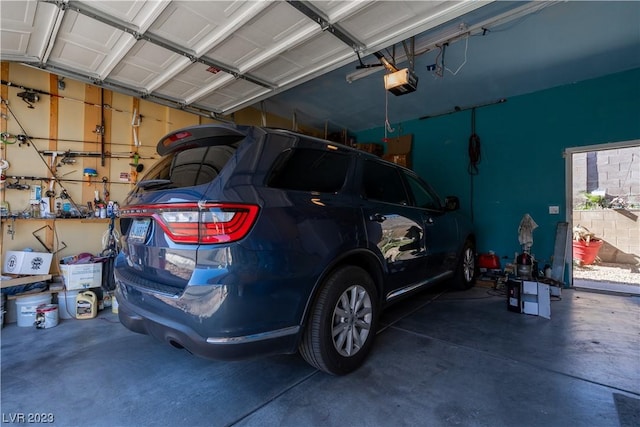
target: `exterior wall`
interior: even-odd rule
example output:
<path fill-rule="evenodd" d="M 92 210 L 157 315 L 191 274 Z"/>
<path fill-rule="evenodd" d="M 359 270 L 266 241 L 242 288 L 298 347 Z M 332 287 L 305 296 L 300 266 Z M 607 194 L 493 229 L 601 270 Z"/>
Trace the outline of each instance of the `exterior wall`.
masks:
<path fill-rule="evenodd" d="M 620 196 L 626 200 L 628 204 L 640 205 L 640 144 L 639 146 L 573 154 L 573 204 L 574 208 L 585 200 L 580 192 L 592 192 L 596 190 L 605 191 L 606 195 L 612 197 Z"/>
<path fill-rule="evenodd" d="M 596 210 L 573 210 L 574 225 L 583 225 L 591 232 L 605 241 L 599 252 L 598 256 L 603 262 L 640 264 L 640 210 L 627 210 L 600 209 Z"/>

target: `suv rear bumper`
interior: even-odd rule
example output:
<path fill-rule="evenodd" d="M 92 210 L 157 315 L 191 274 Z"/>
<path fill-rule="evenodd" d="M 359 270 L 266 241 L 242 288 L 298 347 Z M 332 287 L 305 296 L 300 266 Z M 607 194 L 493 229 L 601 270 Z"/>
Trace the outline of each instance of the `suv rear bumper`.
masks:
<path fill-rule="evenodd" d="M 139 314 L 138 309 L 127 302 L 122 296 L 118 287 L 116 297 L 118 301 L 118 316 L 121 323 L 128 329 L 135 332 L 152 336 L 177 348 L 183 348 L 193 354 L 204 358 L 220 360 L 238 360 L 276 354 L 296 353 L 297 349 L 300 326 L 296 326 L 278 330 L 265 332 L 254 335 L 234 337 L 203 337 L 188 327 L 147 313 Z"/>

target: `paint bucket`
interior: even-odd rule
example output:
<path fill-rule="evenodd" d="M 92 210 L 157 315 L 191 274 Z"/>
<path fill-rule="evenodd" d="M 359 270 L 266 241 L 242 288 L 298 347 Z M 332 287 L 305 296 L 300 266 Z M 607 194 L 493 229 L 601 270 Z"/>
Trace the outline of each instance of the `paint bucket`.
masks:
<path fill-rule="evenodd" d="M 76 298 L 80 290 L 74 290 L 71 291 L 58 292 L 59 319 L 75 319 L 75 310 Z"/>
<path fill-rule="evenodd" d="M 82 291 L 77 295 L 76 300 L 76 319 L 90 319 L 96 317 L 97 309 L 97 298 L 95 293 L 91 291 Z"/>
<path fill-rule="evenodd" d="M 43 304 L 51 304 L 51 294 L 47 293 L 45 294 L 40 294 L 18 297 L 16 299 L 17 323 L 19 327 L 33 327 L 36 320 L 37 308 Z"/>
<path fill-rule="evenodd" d="M 54 327 L 58 325 L 58 305 L 54 304 L 43 304 L 38 306 L 36 310 L 36 317 L 35 324 L 36 328 L 41 329 L 46 329 Z"/>

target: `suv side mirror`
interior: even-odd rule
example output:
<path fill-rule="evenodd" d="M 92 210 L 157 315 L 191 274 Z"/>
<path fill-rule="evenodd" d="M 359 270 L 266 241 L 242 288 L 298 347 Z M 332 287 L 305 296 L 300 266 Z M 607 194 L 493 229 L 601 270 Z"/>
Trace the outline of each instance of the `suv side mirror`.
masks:
<path fill-rule="evenodd" d="M 448 211 L 454 211 L 459 209 L 460 207 L 460 203 L 458 197 L 454 196 L 447 196 L 445 199 L 445 210 Z"/>

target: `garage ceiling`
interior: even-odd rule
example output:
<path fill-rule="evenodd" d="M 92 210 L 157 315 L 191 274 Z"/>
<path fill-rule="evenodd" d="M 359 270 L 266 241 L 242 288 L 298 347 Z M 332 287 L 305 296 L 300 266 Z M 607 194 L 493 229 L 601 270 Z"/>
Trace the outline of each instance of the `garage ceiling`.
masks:
<path fill-rule="evenodd" d="M 587 2 L 549 3 L 545 2 L 461 1 L 14 1 L 1 0 L 1 60 L 22 62 L 51 72 L 207 116 L 222 117 L 249 105 L 315 126 L 327 126 L 359 130 L 382 125 L 391 113 L 397 119 L 413 118 L 470 102 L 482 102 L 555 85 L 562 79 L 552 77 L 559 73 L 571 82 L 587 74 L 607 73 L 639 66 L 639 2 L 606 2 L 613 8 L 597 3 L 604 16 L 573 16 L 572 8 Z M 400 68 L 413 64 L 420 80 L 418 91 L 388 100 L 382 84 L 383 66 L 357 70 L 356 65 L 380 65 L 380 54 Z M 587 73 L 560 73 L 552 67 L 565 63 L 577 64 L 595 54 L 614 53 Z M 447 41 L 449 61 L 440 76 L 427 70 Z M 496 73 L 518 77 L 514 89 L 486 79 Z M 549 26 L 550 33 L 526 26 L 529 15 Z M 435 99 L 428 88 L 435 80 L 442 91 Z M 559 29 L 573 36 L 563 39 L 555 38 Z M 585 26 L 584 18 L 594 20 L 598 27 Z M 538 32 L 533 34 L 519 34 L 520 29 Z M 603 26 L 602 19 L 617 19 Z"/>

